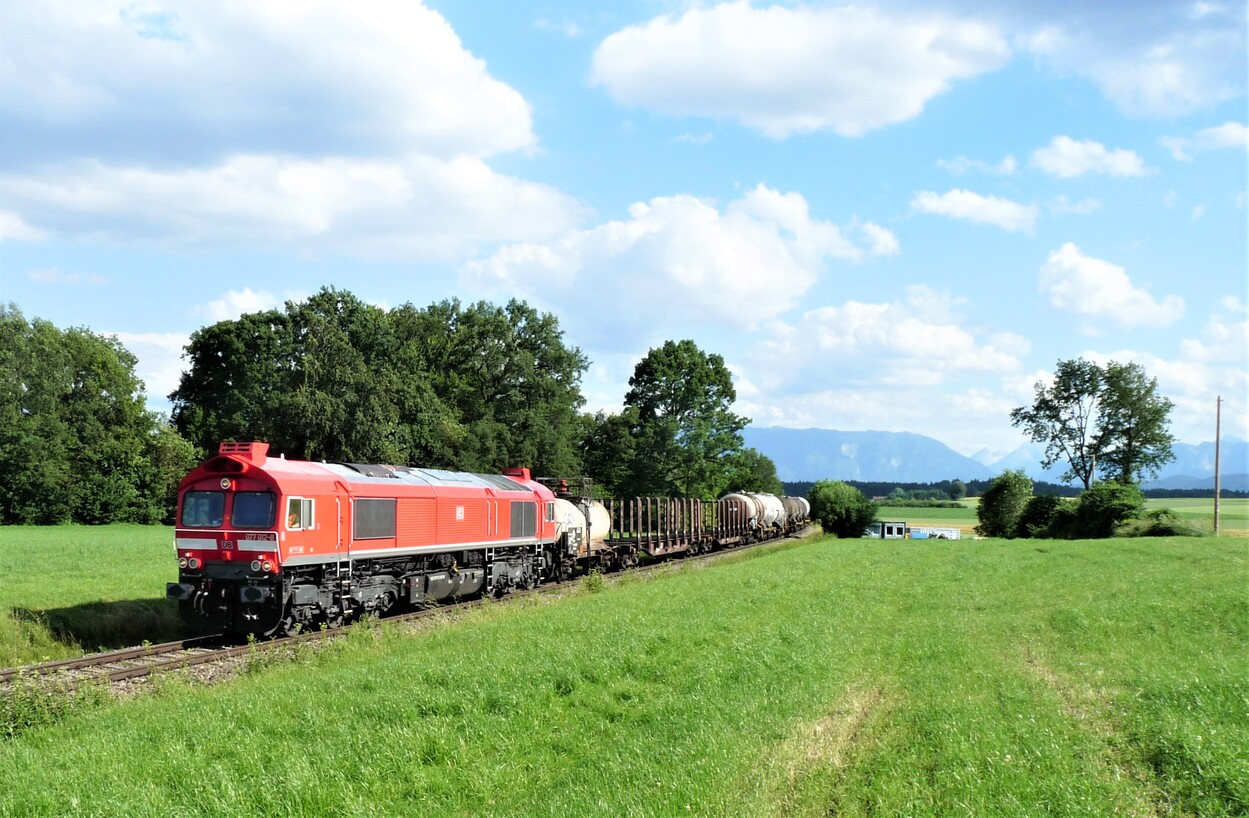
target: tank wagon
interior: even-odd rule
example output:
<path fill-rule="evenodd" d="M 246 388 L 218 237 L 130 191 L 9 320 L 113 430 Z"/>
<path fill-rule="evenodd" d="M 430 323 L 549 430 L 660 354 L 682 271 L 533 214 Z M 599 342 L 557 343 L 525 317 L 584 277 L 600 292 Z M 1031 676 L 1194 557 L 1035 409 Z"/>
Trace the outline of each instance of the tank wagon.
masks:
<path fill-rule="evenodd" d="M 179 581 L 167 583 L 166 596 L 179 601 L 183 615 L 228 631 L 268 635 L 339 625 L 365 614 L 483 594 L 496 595 L 571 578 L 577 570 L 618 570 L 645 560 L 692 554 L 781 536 L 805 525 L 809 508 L 805 500 L 734 492 L 717 501 L 662 498 L 592 499 L 592 484 L 586 479 L 534 479 L 527 468 L 510 469 L 501 474 L 480 474 L 396 466 L 302 461 L 270 456 L 266 442 L 225 442 L 217 454 L 190 472 L 180 484 L 175 534 Z"/>

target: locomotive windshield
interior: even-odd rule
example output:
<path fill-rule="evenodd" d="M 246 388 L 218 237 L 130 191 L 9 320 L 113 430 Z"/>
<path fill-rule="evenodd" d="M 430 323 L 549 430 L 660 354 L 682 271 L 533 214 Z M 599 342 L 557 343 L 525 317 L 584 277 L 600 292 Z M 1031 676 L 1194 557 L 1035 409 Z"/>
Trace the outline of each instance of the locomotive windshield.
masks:
<path fill-rule="evenodd" d="M 239 492 L 235 494 L 232 513 L 232 525 L 237 528 L 270 528 L 274 526 L 276 503 L 276 496 L 270 492 Z"/>
<path fill-rule="evenodd" d="M 222 526 L 225 503 L 225 493 L 220 491 L 188 491 L 184 496 L 182 509 L 181 524 L 186 527 L 217 528 Z"/>

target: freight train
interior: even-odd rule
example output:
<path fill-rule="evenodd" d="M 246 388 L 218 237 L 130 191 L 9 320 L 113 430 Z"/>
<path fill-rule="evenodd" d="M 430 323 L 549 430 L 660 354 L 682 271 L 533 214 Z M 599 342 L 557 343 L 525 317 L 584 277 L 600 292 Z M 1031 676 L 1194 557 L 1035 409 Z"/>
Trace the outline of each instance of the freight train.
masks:
<path fill-rule="evenodd" d="M 590 480 L 534 479 L 528 469 L 510 469 L 501 474 L 479 474 L 395 466 L 303 461 L 269 456 L 267 442 L 224 442 L 214 456 L 190 472 L 180 483 L 175 533 L 179 578 L 165 589 L 187 618 L 224 631 L 268 636 L 342 625 L 360 616 L 478 595 L 500 596 L 510 591 L 569 579 L 579 572 L 626 568 L 646 559 L 703 553 L 718 548 L 781 536 L 805 525 L 810 510 L 805 499 L 736 492 L 715 501 L 657 498 L 592 501 Z"/>

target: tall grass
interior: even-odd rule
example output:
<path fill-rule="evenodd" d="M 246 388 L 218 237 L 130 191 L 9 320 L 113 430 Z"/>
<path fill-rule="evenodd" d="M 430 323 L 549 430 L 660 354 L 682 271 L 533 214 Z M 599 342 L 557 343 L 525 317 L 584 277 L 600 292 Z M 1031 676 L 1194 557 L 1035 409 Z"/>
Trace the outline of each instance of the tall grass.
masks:
<path fill-rule="evenodd" d="M 786 815 L 1243 815 L 1249 808 L 1249 722 L 1246 717 L 1249 565 L 1243 540 L 1149 540 L 1145 541 L 820 541 L 678 570 L 656 580 L 604 581 L 600 590 L 559 601 L 490 606 L 409 636 L 390 624 L 361 629 L 329 650 L 213 688 L 171 685 L 162 694 L 68 716 L 60 725 L 30 730 L 0 746 L 0 814 L 171 815 Z"/>

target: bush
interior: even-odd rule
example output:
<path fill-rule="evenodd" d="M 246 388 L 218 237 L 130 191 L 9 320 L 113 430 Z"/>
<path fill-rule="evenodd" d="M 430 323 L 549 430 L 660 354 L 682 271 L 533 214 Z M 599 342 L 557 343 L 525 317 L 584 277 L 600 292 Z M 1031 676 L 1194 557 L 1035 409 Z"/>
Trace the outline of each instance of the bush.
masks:
<path fill-rule="evenodd" d="M 825 532 L 841 538 L 861 537 L 867 526 L 876 518 L 877 506 L 859 490 L 843 482 L 837 481 L 818 481 L 810 490 L 807 497 L 811 507 L 811 518 L 819 522 Z"/>
<path fill-rule="evenodd" d="M 1081 494 L 1075 515 L 1073 536 L 1079 538 L 1107 538 L 1114 535 L 1116 526 L 1141 516 L 1146 499 L 1137 485 L 1109 481 L 1095 484 Z"/>
<path fill-rule="evenodd" d="M 1051 525 L 1060 508 L 1066 505 L 1063 499 L 1057 495 L 1047 494 L 1033 495 L 1027 502 L 1016 524 L 1014 536 L 1025 538 L 1045 538 L 1054 536 L 1051 530 Z"/>
<path fill-rule="evenodd" d="M 1158 509 L 1148 512 L 1142 517 L 1121 524 L 1115 528 L 1114 537 L 1155 537 L 1172 536 L 1195 537 L 1209 536 L 1210 532 L 1201 527 L 1183 519 L 1171 509 Z"/>
<path fill-rule="evenodd" d="M 977 509 L 979 524 L 976 529 L 978 535 L 990 537 L 1014 537 L 1019 520 L 1027 502 L 1032 495 L 1033 483 L 1022 470 L 1004 472 L 996 478 L 987 490 L 981 495 Z"/>

